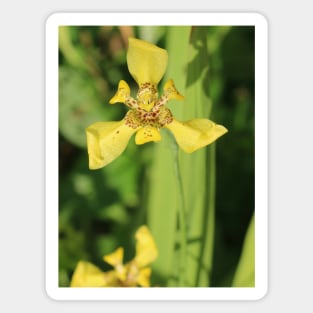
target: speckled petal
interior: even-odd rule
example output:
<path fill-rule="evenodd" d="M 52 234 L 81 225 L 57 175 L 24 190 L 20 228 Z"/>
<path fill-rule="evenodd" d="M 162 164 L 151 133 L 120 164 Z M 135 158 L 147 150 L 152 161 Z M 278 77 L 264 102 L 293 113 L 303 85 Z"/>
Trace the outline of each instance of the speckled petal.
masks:
<path fill-rule="evenodd" d="M 129 140 L 136 130 L 133 128 L 126 125 L 124 120 L 116 122 L 97 122 L 91 125 L 86 129 L 87 141 L 87 146 L 89 158 L 89 169 L 98 169 L 105 166 L 117 158 L 126 148 Z"/>
<path fill-rule="evenodd" d="M 146 144 L 144 143 L 151 142 L 157 142 L 161 140 L 161 137 L 160 132 L 157 128 L 149 126 L 146 126 L 142 128 L 138 130 L 138 131 L 136 134 L 135 141 L 137 145 Z"/>

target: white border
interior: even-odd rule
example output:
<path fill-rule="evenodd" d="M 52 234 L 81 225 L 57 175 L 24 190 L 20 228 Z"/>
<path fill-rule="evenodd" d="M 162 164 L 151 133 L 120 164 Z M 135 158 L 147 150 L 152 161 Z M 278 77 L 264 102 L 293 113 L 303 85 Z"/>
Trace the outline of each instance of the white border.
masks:
<path fill-rule="evenodd" d="M 46 147 L 46 271 L 46 292 L 54 300 L 207 300 L 257 300 L 262 298 L 266 295 L 268 287 L 268 28 L 265 17 L 257 13 L 56 13 L 49 16 L 46 22 Z M 58 180 L 58 28 L 61 25 L 192 25 L 255 25 L 255 153 L 255 247 L 255 266 L 256 284 L 255 288 L 204 288 L 200 287 L 192 288 L 62 288 L 58 287 Z"/>

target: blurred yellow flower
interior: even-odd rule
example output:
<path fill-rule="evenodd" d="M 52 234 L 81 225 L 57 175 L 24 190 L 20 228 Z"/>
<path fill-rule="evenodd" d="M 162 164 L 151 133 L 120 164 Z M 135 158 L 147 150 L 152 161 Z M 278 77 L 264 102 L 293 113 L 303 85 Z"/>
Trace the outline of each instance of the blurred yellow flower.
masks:
<path fill-rule="evenodd" d="M 120 247 L 112 253 L 103 257 L 104 261 L 113 266 L 113 270 L 106 272 L 104 272 L 96 266 L 86 261 L 79 261 L 73 274 L 70 287 L 137 287 L 135 286 L 149 287 L 150 283 L 151 269 L 148 265 L 152 263 L 157 257 L 158 251 L 153 238 L 147 226 L 143 225 L 135 232 L 136 244 L 136 253 L 135 257 L 124 265 L 123 262 L 124 249 Z"/>
<path fill-rule="evenodd" d="M 124 80 L 119 81 L 118 89 L 116 93 L 110 101 L 110 104 L 123 103 L 130 108 L 123 120 L 112 122 L 97 122 L 89 126 L 86 130 L 90 169 L 97 169 L 105 166 L 117 158 L 125 149 L 132 135 L 136 132 L 135 142 L 139 145 L 152 141 L 157 142 L 161 140 L 160 129 L 164 127 L 170 130 L 173 134 L 180 148 L 186 152 L 190 153 L 213 142 L 218 138 L 227 132 L 226 128 L 207 119 L 195 119 L 183 122 L 175 120 L 170 110 L 164 106 L 171 99 L 183 100 L 184 98 L 177 90 L 172 79 L 165 83 L 164 88 L 163 95 L 158 98 L 158 91 L 157 87 L 165 72 L 167 67 L 168 57 L 167 51 L 152 44 L 135 38 L 129 38 L 129 46 L 127 54 L 127 61 L 129 72 L 138 84 L 139 89 L 135 100 L 131 95 L 130 88 Z"/>

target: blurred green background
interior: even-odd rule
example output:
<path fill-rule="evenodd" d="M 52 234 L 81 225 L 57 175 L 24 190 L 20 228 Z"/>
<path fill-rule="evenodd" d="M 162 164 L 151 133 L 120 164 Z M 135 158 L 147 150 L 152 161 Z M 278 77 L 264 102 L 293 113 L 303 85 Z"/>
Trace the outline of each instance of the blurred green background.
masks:
<path fill-rule="evenodd" d="M 126 150 L 117 160 L 102 169 L 94 171 L 88 169 L 85 128 L 95 121 L 121 120 L 128 110 L 122 103 L 112 106 L 108 104 L 110 98 L 115 94 L 119 80 L 123 79 L 129 83 L 134 96 L 138 88 L 128 71 L 126 61 L 128 37 L 132 36 L 152 42 L 167 49 L 170 27 L 102 26 L 72 26 L 59 28 L 59 282 L 60 286 L 68 286 L 74 269 L 79 260 L 87 260 L 106 270 L 111 268 L 102 261 L 102 256 L 111 252 L 120 246 L 125 246 L 125 260 L 131 259 L 134 254 L 134 242 L 133 235 L 138 226 L 145 223 L 150 184 L 149 183 L 150 167 L 153 160 L 155 146 L 164 144 L 163 140 L 158 144 L 149 143 L 142 146 L 136 146 L 132 138 Z M 227 27 L 209 27 L 204 28 L 208 39 L 208 80 L 211 98 L 213 102 L 210 118 L 230 131 L 216 143 L 214 241 L 212 267 L 210 286 L 216 287 L 231 286 L 241 254 L 246 232 L 254 210 L 254 27 L 245 26 Z"/>

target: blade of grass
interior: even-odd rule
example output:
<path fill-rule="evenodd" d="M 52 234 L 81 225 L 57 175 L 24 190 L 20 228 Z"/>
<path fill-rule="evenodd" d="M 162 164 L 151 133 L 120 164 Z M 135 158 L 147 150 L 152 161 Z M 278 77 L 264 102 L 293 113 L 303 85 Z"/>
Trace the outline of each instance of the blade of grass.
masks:
<path fill-rule="evenodd" d="M 253 215 L 244 240 L 243 247 L 240 259 L 236 270 L 234 276 L 232 286 L 235 287 L 255 287 L 255 220 Z"/>
<path fill-rule="evenodd" d="M 215 229 L 215 179 L 216 175 L 215 154 L 215 143 L 190 155 L 180 152 L 181 170 L 181 174 L 183 178 L 184 194 L 189 224 L 188 233 L 189 243 L 187 248 L 189 256 L 187 265 L 188 271 L 188 280 L 191 285 L 196 286 L 210 286 L 210 274 L 212 270 L 214 233 Z M 185 96 L 186 96 L 186 106 L 183 112 L 183 119 L 186 120 L 199 117 L 204 118 L 210 118 L 214 98 L 212 98 L 212 85 L 213 81 L 211 75 L 212 58 L 219 48 L 221 42 L 225 35 L 228 31 L 230 27 L 200 27 L 192 27 L 188 52 L 187 65 L 187 76 Z"/>
<path fill-rule="evenodd" d="M 207 161 L 208 148 L 203 148 L 189 155 L 182 152 L 180 153 L 181 171 L 183 179 L 184 193 L 187 213 L 188 225 L 187 238 L 188 236 L 188 248 L 187 271 L 188 281 L 191 286 L 209 286 L 209 273 L 211 266 L 211 246 L 208 244 L 214 233 L 213 224 L 211 220 L 213 206 L 207 209 L 207 198 L 212 199 L 212 189 L 208 189 L 208 182 L 214 178 L 214 163 L 208 168 Z M 211 109 L 211 100 L 209 96 L 209 86 L 205 84 L 206 78 L 209 68 L 209 58 L 206 43 L 206 28 L 200 27 L 193 27 L 190 39 L 187 62 L 187 75 L 185 97 L 186 95 L 186 102 L 184 110 L 183 119 L 204 118 L 208 117 Z M 214 187 L 214 180 L 211 185 Z"/>

